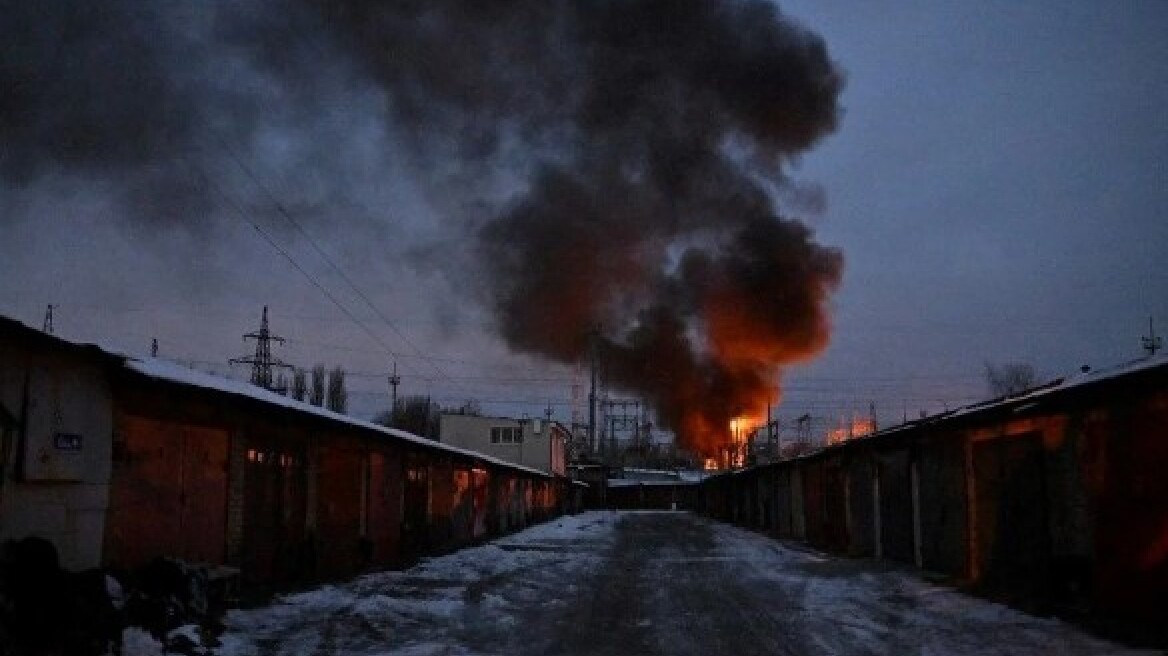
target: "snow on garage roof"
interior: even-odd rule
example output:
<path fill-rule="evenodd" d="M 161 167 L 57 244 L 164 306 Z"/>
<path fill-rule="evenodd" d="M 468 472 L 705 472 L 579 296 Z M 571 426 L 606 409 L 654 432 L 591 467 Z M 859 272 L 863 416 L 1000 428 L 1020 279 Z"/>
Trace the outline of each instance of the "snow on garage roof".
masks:
<path fill-rule="evenodd" d="M 271 405 L 372 431 L 426 448 L 463 456 L 513 470 L 553 478 L 548 472 L 516 464 L 477 452 L 452 446 L 424 438 L 405 431 L 389 428 L 295 400 L 247 383 L 195 370 L 167 360 L 133 356 L 105 345 L 72 341 L 27 325 L 16 319 L 0 315 L 0 330 L 6 330 L 43 340 L 59 347 L 89 349 L 102 356 L 121 362 L 126 369 L 147 377 L 187 386 L 243 397 Z"/>
<path fill-rule="evenodd" d="M 477 452 L 452 446 L 424 438 L 402 430 L 390 428 L 371 422 L 362 420 L 287 397 L 251 384 L 191 369 L 182 365 L 156 358 L 140 358 L 124 356 L 126 369 L 150 378 L 178 384 L 247 398 L 271 405 L 380 433 L 398 440 L 409 442 L 428 449 L 433 449 L 467 457 L 506 468 L 551 478 L 548 472 L 516 464 Z"/>
<path fill-rule="evenodd" d="M 946 414 L 944 418 L 962 416 L 1010 405 L 1021 406 L 1025 401 L 1027 409 L 1050 396 L 1078 388 L 1096 384 L 1168 365 L 1168 355 L 1145 357 L 1115 366 L 1075 373 L 1015 394 L 958 408 Z"/>

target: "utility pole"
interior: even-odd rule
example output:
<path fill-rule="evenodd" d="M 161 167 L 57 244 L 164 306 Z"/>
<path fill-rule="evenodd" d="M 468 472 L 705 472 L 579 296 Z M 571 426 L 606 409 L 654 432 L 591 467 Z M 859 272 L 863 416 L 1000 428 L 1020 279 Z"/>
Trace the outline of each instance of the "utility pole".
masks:
<path fill-rule="evenodd" d="M 396 415 L 397 403 L 397 390 L 400 383 L 400 377 L 397 373 L 396 361 L 393 361 L 392 372 L 388 379 L 388 381 L 391 391 L 391 416 Z"/>
<path fill-rule="evenodd" d="M 263 306 L 260 331 L 245 334 L 243 338 L 245 342 L 250 339 L 256 340 L 255 355 L 229 359 L 229 364 L 249 364 L 252 368 L 250 382 L 262 388 L 280 393 L 284 393 L 287 389 L 279 389 L 274 381 L 273 369 L 286 368 L 292 370 L 292 366 L 277 359 L 273 359 L 271 353 L 271 342 L 284 344 L 284 338 L 270 334 L 268 320 L 268 307 Z"/>
<path fill-rule="evenodd" d="M 42 327 L 43 332 L 50 334 L 54 333 L 53 317 L 54 305 L 48 303 Z"/>
<path fill-rule="evenodd" d="M 641 448 L 641 441 L 642 437 L 641 432 L 641 414 L 639 406 L 639 402 L 634 402 L 634 414 L 636 415 L 634 421 L 632 443 L 633 441 L 634 448 Z"/>
<path fill-rule="evenodd" d="M 1141 338 L 1143 349 L 1147 352 L 1149 357 L 1154 356 L 1158 350 L 1162 349 L 1162 339 L 1154 333 L 1154 322 L 1153 317 L 1149 316 L 1149 334 Z M 51 312 L 52 306 L 49 307 Z"/>
<path fill-rule="evenodd" d="M 554 412 L 552 405 L 551 405 L 550 401 L 545 409 L 544 413 L 546 420 L 550 423 L 552 419 Z"/>
<path fill-rule="evenodd" d="M 589 452 L 595 454 L 597 449 L 596 436 L 596 414 L 597 360 L 597 329 L 593 328 L 588 337 L 589 341 L 590 373 L 589 410 L 588 428 Z"/>
<path fill-rule="evenodd" d="M 159 346 L 157 338 L 153 338 L 151 344 L 151 357 L 158 357 Z"/>
<path fill-rule="evenodd" d="M 810 438 L 811 422 L 812 418 L 809 413 L 805 413 L 797 419 L 796 428 L 797 441 L 802 442 L 809 442 Z"/>
<path fill-rule="evenodd" d="M 581 400 L 582 396 L 581 373 L 581 363 L 577 362 L 573 370 L 571 392 L 571 420 L 573 435 L 582 423 L 581 414 Z"/>
<path fill-rule="evenodd" d="M 773 405 L 768 402 L 767 409 L 767 421 L 766 425 L 767 435 L 767 449 L 772 460 L 777 460 L 781 457 L 779 433 L 780 428 L 778 418 L 773 415 Z"/>

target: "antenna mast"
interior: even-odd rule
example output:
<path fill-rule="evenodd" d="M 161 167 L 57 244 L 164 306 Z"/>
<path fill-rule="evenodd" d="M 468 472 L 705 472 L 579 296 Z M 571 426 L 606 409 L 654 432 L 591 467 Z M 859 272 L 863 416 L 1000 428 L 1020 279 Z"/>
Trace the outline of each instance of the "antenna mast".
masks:
<path fill-rule="evenodd" d="M 1162 342 L 1161 337 L 1157 336 L 1154 331 L 1154 322 L 1153 317 L 1149 316 L 1149 335 L 1141 337 L 1143 349 L 1148 353 L 1149 357 L 1154 356 L 1158 350 L 1162 349 Z M 50 328 L 49 332 L 51 332 L 51 323 Z M 50 305 L 50 313 L 52 307 Z"/>

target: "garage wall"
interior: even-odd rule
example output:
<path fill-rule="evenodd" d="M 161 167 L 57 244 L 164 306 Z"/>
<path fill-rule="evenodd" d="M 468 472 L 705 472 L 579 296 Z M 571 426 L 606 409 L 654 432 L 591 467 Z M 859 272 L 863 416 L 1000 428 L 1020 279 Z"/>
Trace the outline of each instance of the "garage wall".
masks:
<path fill-rule="evenodd" d="M 139 567 L 162 552 L 192 562 L 222 563 L 226 557 L 228 431 L 220 427 L 197 427 L 120 413 L 117 422 L 117 438 L 113 464 L 114 468 L 105 536 L 105 563 L 126 568 Z"/>
<path fill-rule="evenodd" d="M 75 570 L 99 566 L 102 559 L 105 517 L 109 501 L 113 424 L 112 395 L 104 360 L 78 351 L 45 347 L 0 335 L 0 402 L 6 415 L 19 423 L 0 433 L 8 438 L 0 442 L 0 539 L 19 539 L 33 534 L 46 538 L 56 545 L 62 565 Z"/>

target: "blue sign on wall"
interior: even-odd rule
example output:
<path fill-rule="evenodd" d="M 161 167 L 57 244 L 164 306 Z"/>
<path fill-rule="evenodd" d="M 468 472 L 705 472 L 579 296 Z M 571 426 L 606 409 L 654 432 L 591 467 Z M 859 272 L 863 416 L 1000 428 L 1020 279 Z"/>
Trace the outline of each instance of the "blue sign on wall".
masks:
<path fill-rule="evenodd" d="M 59 450 L 72 451 L 79 451 L 82 449 L 83 439 L 81 435 L 69 433 L 56 433 L 54 437 L 54 447 Z"/>

